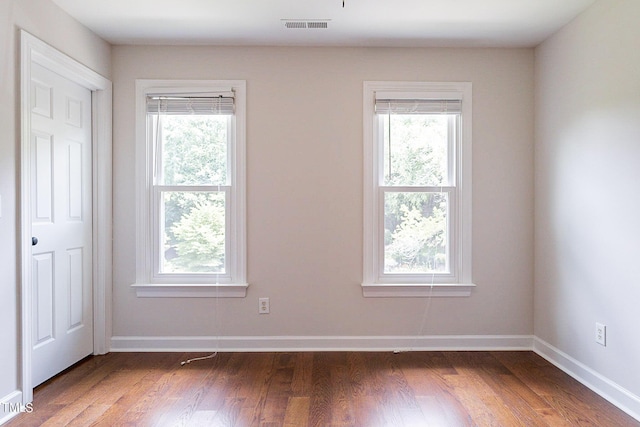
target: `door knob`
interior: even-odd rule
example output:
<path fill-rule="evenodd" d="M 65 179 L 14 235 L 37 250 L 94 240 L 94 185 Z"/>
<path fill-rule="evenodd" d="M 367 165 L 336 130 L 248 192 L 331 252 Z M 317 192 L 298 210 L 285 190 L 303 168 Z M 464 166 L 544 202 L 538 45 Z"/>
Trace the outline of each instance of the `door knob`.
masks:
<path fill-rule="evenodd" d="M 32 246 L 34 246 L 38 244 L 38 239 L 36 237 L 32 237 Z"/>

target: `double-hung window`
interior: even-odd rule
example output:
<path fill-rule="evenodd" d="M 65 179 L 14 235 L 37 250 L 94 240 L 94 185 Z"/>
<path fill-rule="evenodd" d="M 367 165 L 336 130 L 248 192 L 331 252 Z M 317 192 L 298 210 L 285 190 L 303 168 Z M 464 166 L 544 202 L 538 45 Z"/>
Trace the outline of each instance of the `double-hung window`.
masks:
<path fill-rule="evenodd" d="M 364 82 L 364 150 L 365 154 L 364 207 L 364 275 L 363 288 L 365 296 L 452 296 L 469 295 L 471 288 L 471 128 L 471 84 L 462 83 Z"/>
<path fill-rule="evenodd" d="M 138 80 L 138 206 L 138 267 L 136 288 L 139 296 L 243 296 L 246 288 L 245 261 L 245 148 L 244 135 L 245 83 L 241 81 L 162 81 Z"/>

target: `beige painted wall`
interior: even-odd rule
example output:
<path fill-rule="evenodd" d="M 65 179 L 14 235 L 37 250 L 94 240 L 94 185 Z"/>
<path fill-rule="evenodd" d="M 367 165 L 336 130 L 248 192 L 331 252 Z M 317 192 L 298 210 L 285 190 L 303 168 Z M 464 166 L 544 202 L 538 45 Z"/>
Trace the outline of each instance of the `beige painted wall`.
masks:
<path fill-rule="evenodd" d="M 640 3 L 636 0 L 607 0 L 598 2 L 573 22 L 536 49 L 536 107 L 535 314 L 535 335 L 561 351 L 595 373 L 621 386 L 616 392 L 634 394 L 624 404 L 638 415 L 640 411 L 640 372 L 637 368 L 640 357 L 640 341 L 638 332 L 640 291 L 640 193 L 637 186 L 640 181 L 640 55 Z M 595 343 L 595 322 L 607 325 L 607 347 Z"/>
<path fill-rule="evenodd" d="M 19 29 L 24 29 L 108 78 L 111 73 L 111 46 L 79 24 L 56 6 L 49 0 L 1 0 L 0 5 L 0 93 L 2 100 L 0 104 L 0 192 L 1 204 L 0 229 L 0 321 L 0 400 L 19 389 L 19 285 L 18 276 L 20 271 L 18 238 L 19 234 L 19 157 L 20 113 L 19 74 L 20 66 Z M 6 415 L 0 407 L 0 420 Z"/>
<path fill-rule="evenodd" d="M 345 336 L 479 335 L 530 335 L 533 327 L 533 50 L 451 49 L 152 47 L 117 46 L 113 48 L 114 128 L 114 335 L 122 337 L 203 336 Z M 243 79 L 247 81 L 248 229 L 248 296 L 243 299 L 138 299 L 130 287 L 135 280 L 135 160 L 134 85 L 137 78 L 184 79 Z M 473 275 L 477 288 L 469 298 L 442 298 L 431 301 L 424 328 L 420 327 L 427 299 L 364 299 L 361 294 L 362 266 L 362 88 L 364 80 L 467 81 L 473 82 Z M 271 297 L 271 315 L 257 315 L 258 297 Z M 214 325 L 216 308 L 220 323 Z"/>

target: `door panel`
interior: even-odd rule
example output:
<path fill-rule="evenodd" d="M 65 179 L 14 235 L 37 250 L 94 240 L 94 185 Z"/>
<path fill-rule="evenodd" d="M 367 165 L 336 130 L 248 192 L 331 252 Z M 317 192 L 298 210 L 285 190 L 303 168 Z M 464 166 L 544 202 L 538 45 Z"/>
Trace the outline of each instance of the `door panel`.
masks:
<path fill-rule="evenodd" d="M 83 296 L 84 292 L 83 283 L 83 249 L 81 248 L 67 250 L 69 273 L 69 330 L 70 330 L 83 326 Z"/>
<path fill-rule="evenodd" d="M 34 294 L 33 298 L 36 308 L 34 312 L 36 316 L 35 320 L 34 343 L 37 346 L 49 340 L 53 339 L 54 320 L 53 315 L 54 311 L 53 290 L 53 253 L 41 253 L 33 256 L 33 274 Z"/>
<path fill-rule="evenodd" d="M 52 212 L 53 179 L 52 174 L 52 145 L 53 141 L 51 135 L 40 134 L 34 136 L 35 180 L 35 194 L 34 207 L 33 211 L 34 215 L 33 222 L 44 222 L 49 223 L 53 221 Z"/>
<path fill-rule="evenodd" d="M 83 202 L 82 185 L 82 145 L 72 140 L 69 145 L 69 157 L 68 161 L 69 167 L 69 220 L 82 221 L 82 206 Z"/>
<path fill-rule="evenodd" d="M 35 63 L 32 67 L 31 131 L 32 135 L 32 233 L 39 241 L 32 247 L 33 277 L 33 386 L 37 385 L 93 352 L 92 276 L 91 147 L 91 92 L 84 88 Z"/>

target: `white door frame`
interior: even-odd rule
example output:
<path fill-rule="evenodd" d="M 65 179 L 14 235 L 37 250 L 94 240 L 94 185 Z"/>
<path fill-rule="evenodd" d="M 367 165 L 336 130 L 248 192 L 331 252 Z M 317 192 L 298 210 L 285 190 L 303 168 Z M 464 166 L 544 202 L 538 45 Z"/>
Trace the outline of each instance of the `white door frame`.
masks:
<path fill-rule="evenodd" d="M 31 239 L 32 235 L 31 218 L 31 114 L 30 110 L 31 90 L 31 65 L 36 63 L 92 91 L 92 169 L 93 243 L 92 266 L 94 334 L 94 354 L 104 354 L 108 352 L 111 333 L 112 253 L 112 117 L 112 83 L 92 70 L 21 29 L 21 176 L 20 241 L 21 261 L 20 284 L 21 323 L 20 360 L 22 402 L 25 404 L 33 400 L 32 374 L 32 284 Z"/>

